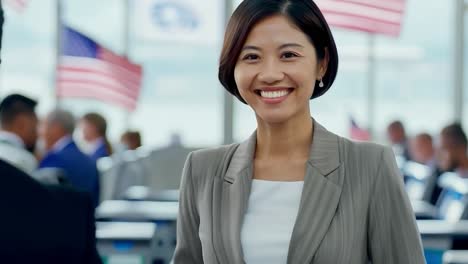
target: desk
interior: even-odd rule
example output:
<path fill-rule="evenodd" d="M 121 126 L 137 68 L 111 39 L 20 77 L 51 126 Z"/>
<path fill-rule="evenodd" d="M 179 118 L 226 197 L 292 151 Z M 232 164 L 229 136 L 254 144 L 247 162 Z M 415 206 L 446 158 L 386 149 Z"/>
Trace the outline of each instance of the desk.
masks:
<path fill-rule="evenodd" d="M 435 219 L 438 217 L 437 208 L 433 205 L 427 202 L 418 200 L 411 200 L 411 204 L 414 212 L 417 219 Z"/>
<path fill-rule="evenodd" d="M 127 200 L 138 201 L 168 201 L 179 202 L 179 190 L 175 189 L 169 190 L 152 190 L 151 188 L 144 186 L 131 186 L 124 194 L 123 199 Z"/>
<path fill-rule="evenodd" d="M 445 252 L 443 256 L 443 263 L 446 264 L 468 264 L 468 250 L 451 250 L 446 252 Z"/>
<path fill-rule="evenodd" d="M 96 219 L 101 220 L 105 220 L 107 219 L 112 220 L 135 221 L 174 221 L 177 219 L 178 209 L 178 202 L 167 202 L 145 201 L 134 201 L 112 200 L 108 200 L 99 205 L 96 210 Z"/>
<path fill-rule="evenodd" d="M 156 223 L 158 228 L 154 240 L 155 242 L 152 247 L 152 253 L 153 260 L 161 261 L 161 263 L 168 263 L 172 258 L 176 243 L 176 221 L 178 213 L 178 202 L 165 202 L 143 201 L 132 201 L 110 200 L 100 204 L 96 210 L 96 219 L 102 221 L 122 221 Z"/>
<path fill-rule="evenodd" d="M 116 263 L 141 264 L 151 264 L 152 254 L 151 250 L 156 231 L 156 225 L 152 223 L 138 223 L 116 222 L 96 222 L 96 229 L 97 249 L 104 262 L 109 264 Z"/>
<path fill-rule="evenodd" d="M 458 222 L 452 223 L 447 221 L 441 220 L 418 220 L 417 223 L 421 235 L 424 248 L 428 248 L 442 250 L 447 250 L 451 249 L 452 241 L 453 237 L 468 237 L 468 220 L 461 220 Z"/>

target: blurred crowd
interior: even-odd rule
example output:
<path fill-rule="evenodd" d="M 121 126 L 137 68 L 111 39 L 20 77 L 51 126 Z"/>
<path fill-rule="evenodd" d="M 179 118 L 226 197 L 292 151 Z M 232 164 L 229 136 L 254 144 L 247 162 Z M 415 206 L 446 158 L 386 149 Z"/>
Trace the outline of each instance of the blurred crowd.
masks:
<path fill-rule="evenodd" d="M 468 174 L 467 137 L 460 123 L 449 124 L 441 129 L 437 135 L 432 135 L 426 132 L 422 132 L 418 133 L 413 136 L 408 136 L 402 122 L 397 120 L 390 123 L 387 128 L 387 137 L 395 153 L 399 167 L 405 177 L 405 182 L 407 181 L 405 165 L 409 163 L 415 163 L 423 165 L 429 172 L 423 181 L 434 183 L 429 186 L 425 186 L 426 195 L 420 198 L 436 206 L 441 192 L 441 187 L 437 183 L 441 175 L 450 172 L 462 179 L 468 178 Z"/>
<path fill-rule="evenodd" d="M 62 109 L 55 109 L 48 113 L 43 119 L 39 119 L 36 110 L 37 101 L 20 94 L 12 94 L 3 98 L 0 103 L 0 159 L 6 161 L 41 181 L 50 181 L 62 184 L 68 184 L 78 189 L 84 190 L 90 193 L 96 207 L 99 202 L 100 189 L 97 162 L 100 158 L 111 156 L 114 152 L 112 146 L 107 137 L 107 122 L 102 114 L 91 112 L 77 118 L 69 111 Z M 120 149 L 138 149 L 141 145 L 141 138 L 138 131 L 127 131 L 121 135 Z"/>

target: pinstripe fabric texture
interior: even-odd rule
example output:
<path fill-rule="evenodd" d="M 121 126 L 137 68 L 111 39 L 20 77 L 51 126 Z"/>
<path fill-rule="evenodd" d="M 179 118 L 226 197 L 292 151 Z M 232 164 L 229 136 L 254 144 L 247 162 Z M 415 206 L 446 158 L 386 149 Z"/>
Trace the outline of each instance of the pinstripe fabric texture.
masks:
<path fill-rule="evenodd" d="M 393 153 L 390 148 L 371 143 L 356 143 L 329 132 L 314 120 L 313 142 L 311 146 L 299 211 L 293 230 L 288 256 L 287 264 L 311 263 L 316 264 L 366 264 L 370 262 L 377 264 L 416 264 L 425 263 L 421 242 L 413 213 L 394 159 Z M 192 152 L 188 157 L 183 172 L 177 233 L 177 243 L 174 259 L 174 264 L 189 263 L 223 264 L 232 263 L 244 263 L 240 235 L 244 214 L 247 207 L 253 170 L 253 158 L 256 141 L 256 132 L 248 140 L 243 143 Z"/>

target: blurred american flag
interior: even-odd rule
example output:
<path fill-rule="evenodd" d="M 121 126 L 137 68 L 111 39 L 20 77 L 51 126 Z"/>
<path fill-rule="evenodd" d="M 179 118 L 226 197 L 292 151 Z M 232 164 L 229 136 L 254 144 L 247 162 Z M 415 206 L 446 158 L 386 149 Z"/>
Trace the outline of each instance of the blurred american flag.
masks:
<path fill-rule="evenodd" d="M 2 4 L 5 6 L 7 6 L 12 9 L 19 13 L 23 12 L 27 6 L 29 0 L 2 0 Z"/>
<path fill-rule="evenodd" d="M 359 126 L 356 122 L 353 117 L 350 117 L 350 135 L 351 139 L 365 141 L 370 140 L 370 134 L 367 130 L 360 127 Z"/>
<path fill-rule="evenodd" d="M 57 70 L 57 96 L 61 98 L 69 97 L 82 98 L 92 98 L 123 107 L 132 112 L 136 107 L 140 91 L 142 74 L 142 66 L 133 63 L 126 58 L 118 55 L 100 45 L 84 35 L 68 27 L 63 28 L 61 53 Z"/>
<path fill-rule="evenodd" d="M 376 34 L 381 34 L 393 36 L 399 36 L 401 29 L 401 25 L 403 20 L 406 0 L 316 0 L 314 1 L 321 10 L 329 24 L 333 26 Z"/>

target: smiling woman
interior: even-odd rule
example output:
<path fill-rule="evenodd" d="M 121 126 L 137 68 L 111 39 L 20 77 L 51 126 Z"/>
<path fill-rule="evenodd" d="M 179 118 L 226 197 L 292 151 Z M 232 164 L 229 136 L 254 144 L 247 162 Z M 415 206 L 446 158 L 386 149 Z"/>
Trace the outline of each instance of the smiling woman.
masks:
<path fill-rule="evenodd" d="M 331 86 L 337 73 L 338 57 L 332 34 L 322 14 L 313 1 L 295 0 L 245 0 L 234 12 L 227 27 L 219 68 L 219 78 L 225 89 L 254 110 L 258 128 L 247 141 L 237 144 L 193 152 L 188 157 L 182 178 L 177 244 L 174 263 L 345 263 L 358 264 L 377 263 L 425 263 L 414 216 L 391 149 L 372 143 L 357 143 L 338 136 L 328 131 L 311 117 L 309 100 L 323 95 Z"/>
<path fill-rule="evenodd" d="M 277 4 L 268 2 L 261 4 L 263 8 L 255 13 L 251 14 L 251 19 L 244 19 L 246 15 L 240 12 L 248 12 L 248 10 L 254 8 L 253 3 L 249 5 L 248 1 L 243 1 L 246 7 L 245 10 L 238 8 L 238 14 L 234 13 L 229 23 L 227 28 L 220 60 L 219 71 L 219 76 L 220 81 L 227 90 L 245 103 L 244 99 L 240 95 L 234 77 L 234 69 L 236 66 L 241 52 L 249 48 L 246 41 L 249 35 L 255 35 L 250 32 L 255 23 L 263 19 L 276 13 L 288 19 L 288 24 L 301 34 L 303 38 L 307 38 L 308 45 L 313 45 L 317 59 L 321 61 L 325 60 L 329 69 L 324 73 L 322 81 L 323 87 L 314 90 L 312 98 L 318 97 L 325 93 L 331 86 L 336 76 L 338 68 L 338 55 L 333 37 L 329 28 L 321 12 L 317 8 L 316 12 L 303 12 L 300 5 L 284 5 L 283 10 L 277 10 Z M 288 45 L 288 43 L 283 43 L 282 47 L 297 46 L 297 44 Z M 285 32 L 276 31 L 275 36 Z M 278 30 L 274 25 L 269 30 Z M 316 82 L 315 86 L 320 86 L 320 82 Z"/>
<path fill-rule="evenodd" d="M 278 15 L 264 19 L 255 26 L 248 36 L 242 49 L 235 67 L 234 76 L 240 95 L 255 111 L 260 120 L 270 123 L 283 122 L 296 116 L 310 117 L 309 100 L 312 96 L 317 85 L 319 93 L 323 93 L 323 77 L 327 70 L 329 58 L 327 49 L 322 47 L 321 52 L 317 52 L 313 44 L 309 41 L 308 37 L 284 16 Z"/>

